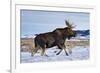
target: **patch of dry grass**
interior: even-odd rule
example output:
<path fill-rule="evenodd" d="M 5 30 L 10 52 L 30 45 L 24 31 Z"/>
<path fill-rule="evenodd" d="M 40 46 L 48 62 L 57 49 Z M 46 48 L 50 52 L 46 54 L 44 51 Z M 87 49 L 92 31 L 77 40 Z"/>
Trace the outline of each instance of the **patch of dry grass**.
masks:
<path fill-rule="evenodd" d="M 66 48 L 73 48 L 77 46 L 86 47 L 87 47 L 91 44 L 90 43 L 88 39 L 83 39 L 79 40 L 77 39 L 75 40 L 68 40 L 65 42 Z"/>
<path fill-rule="evenodd" d="M 34 40 L 33 38 L 21 38 L 20 47 L 21 47 L 21 51 L 27 52 L 26 51 L 32 52 L 30 51 L 35 47 Z"/>

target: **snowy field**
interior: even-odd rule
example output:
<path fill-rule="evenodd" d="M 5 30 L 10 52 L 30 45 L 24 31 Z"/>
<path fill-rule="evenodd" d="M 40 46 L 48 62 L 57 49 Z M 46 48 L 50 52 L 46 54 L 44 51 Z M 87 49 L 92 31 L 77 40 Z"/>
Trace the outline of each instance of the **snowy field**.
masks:
<path fill-rule="evenodd" d="M 38 52 L 40 53 L 36 53 L 33 58 L 31 55 L 31 53 L 27 52 L 21 52 L 21 63 L 28 63 L 41 62 L 48 62 L 61 61 L 70 61 L 83 60 L 88 60 L 89 58 L 89 47 L 75 46 L 77 47 L 72 48 L 72 54 L 71 54 L 68 56 L 66 56 L 64 51 L 63 51 L 58 55 L 56 55 L 55 51 L 57 51 L 58 53 L 59 49 L 55 49 L 55 47 L 51 48 L 50 47 L 47 51 L 46 49 L 46 53 L 48 56 L 49 57 L 45 56 L 41 56 L 40 52 L 42 51 Z"/>

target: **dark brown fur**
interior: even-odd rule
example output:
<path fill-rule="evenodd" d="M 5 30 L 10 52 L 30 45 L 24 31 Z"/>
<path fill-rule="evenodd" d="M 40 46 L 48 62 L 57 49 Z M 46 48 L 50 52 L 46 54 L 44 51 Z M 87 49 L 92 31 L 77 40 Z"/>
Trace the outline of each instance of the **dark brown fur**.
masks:
<path fill-rule="evenodd" d="M 46 48 L 50 48 L 56 46 L 61 50 L 57 53 L 57 55 L 61 53 L 60 52 L 64 49 L 64 50 L 67 56 L 68 54 L 66 50 L 65 44 L 65 40 L 68 38 L 69 40 L 71 37 L 75 37 L 76 34 L 75 31 L 72 30 L 72 26 L 70 25 L 68 21 L 66 21 L 66 23 L 67 27 L 63 28 L 58 28 L 51 32 L 50 32 L 39 34 L 35 37 L 35 48 L 32 52 L 32 56 L 33 55 L 40 49 L 42 49 L 42 54 L 41 52 L 42 57 L 43 55 L 47 55 L 45 53 Z"/>

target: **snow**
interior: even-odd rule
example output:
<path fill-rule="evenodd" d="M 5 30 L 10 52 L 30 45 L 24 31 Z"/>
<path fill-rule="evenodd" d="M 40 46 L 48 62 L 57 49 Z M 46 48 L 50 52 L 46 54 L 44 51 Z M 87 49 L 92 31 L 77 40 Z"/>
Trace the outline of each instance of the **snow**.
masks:
<path fill-rule="evenodd" d="M 41 56 L 41 53 L 40 55 L 41 51 L 40 49 L 40 52 L 37 53 L 36 53 L 32 58 L 31 53 L 27 52 L 21 52 L 21 63 L 28 63 L 41 62 L 49 62 L 54 61 L 52 62 L 57 61 L 69 61 L 82 60 L 88 60 L 89 58 L 89 47 L 75 46 L 77 47 L 72 48 L 72 54 L 69 54 L 69 56 L 66 56 L 65 52 L 63 51 L 58 55 L 56 55 L 55 51 L 57 51 L 58 53 L 59 49 L 55 49 L 55 47 L 51 48 L 50 47 L 47 51 L 46 49 L 46 53 L 48 56 L 49 57 L 45 56 Z"/>
<path fill-rule="evenodd" d="M 84 39 L 85 40 L 90 39 L 90 36 L 88 35 L 86 36 L 80 36 L 72 37 L 72 39 Z"/>
<path fill-rule="evenodd" d="M 35 38 L 37 36 L 33 35 L 25 35 L 21 36 L 21 38 Z"/>

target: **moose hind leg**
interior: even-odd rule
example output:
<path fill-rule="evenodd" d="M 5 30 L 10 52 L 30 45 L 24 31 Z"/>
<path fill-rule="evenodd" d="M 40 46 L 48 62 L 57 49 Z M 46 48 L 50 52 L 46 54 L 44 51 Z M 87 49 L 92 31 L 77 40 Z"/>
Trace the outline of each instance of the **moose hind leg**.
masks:
<path fill-rule="evenodd" d="M 47 57 L 49 56 L 45 53 L 46 49 L 43 48 L 41 54 L 41 56 L 47 56 Z"/>
<path fill-rule="evenodd" d="M 45 53 L 46 49 L 46 44 L 45 46 L 40 49 L 42 49 L 41 56 L 49 56 Z"/>
<path fill-rule="evenodd" d="M 42 48 L 41 56 L 43 56 L 45 52 L 45 50 L 46 49 Z"/>
<path fill-rule="evenodd" d="M 34 56 L 35 52 L 36 54 L 38 50 L 37 48 L 33 49 L 32 48 L 31 56 Z"/>

